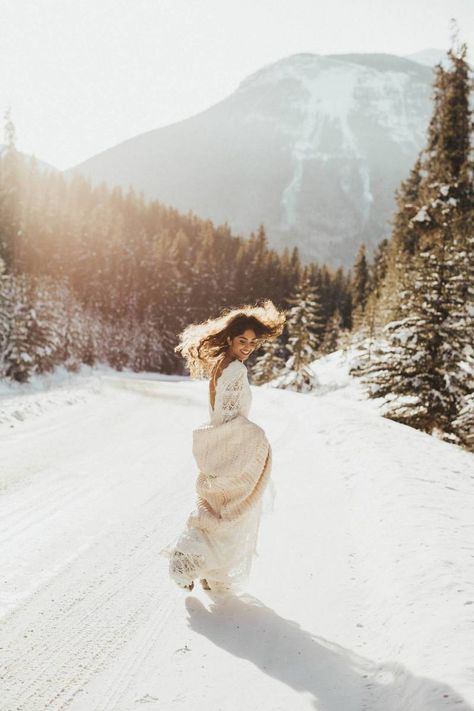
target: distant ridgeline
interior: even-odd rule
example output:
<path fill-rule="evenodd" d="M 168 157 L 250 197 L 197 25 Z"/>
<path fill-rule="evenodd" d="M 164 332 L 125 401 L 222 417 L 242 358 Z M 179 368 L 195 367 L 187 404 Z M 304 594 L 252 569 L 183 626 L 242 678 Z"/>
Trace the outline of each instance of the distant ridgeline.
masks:
<path fill-rule="evenodd" d="M 218 226 L 189 212 L 185 215 L 157 201 L 148 201 L 134 192 L 91 185 L 84 177 L 40 172 L 34 162 L 23 159 L 15 149 L 15 130 L 8 115 L 5 124 L 5 149 L 0 158 L 0 376 L 23 382 L 62 363 L 74 371 L 81 364 L 107 363 L 115 368 L 183 373 L 183 361 L 174 354 L 179 332 L 187 325 L 215 315 L 222 309 L 269 298 L 280 308 L 288 309 L 287 326 L 280 340 L 255 353 L 249 367 L 255 384 L 278 378 L 278 386 L 306 392 L 318 386 L 308 365 L 321 354 L 356 343 L 361 355 L 352 372 L 364 379 L 369 395 L 381 398 L 386 416 L 474 450 L 474 238 L 473 223 L 472 119 L 469 107 L 470 74 L 464 45 L 449 51 L 446 67 L 436 67 L 432 115 L 424 148 L 397 192 L 392 234 L 377 245 L 369 262 L 363 243 L 349 272 L 302 260 L 296 247 L 279 252 L 269 247 L 263 224 L 248 239 L 232 234 L 228 224 Z"/>

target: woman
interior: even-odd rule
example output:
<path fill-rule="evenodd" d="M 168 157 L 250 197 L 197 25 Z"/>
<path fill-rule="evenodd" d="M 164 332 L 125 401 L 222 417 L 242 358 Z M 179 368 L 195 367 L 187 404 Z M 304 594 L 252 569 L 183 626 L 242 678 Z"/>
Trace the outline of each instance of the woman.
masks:
<path fill-rule="evenodd" d="M 244 362 L 259 345 L 281 335 L 286 316 L 277 310 L 269 299 L 259 306 L 248 306 L 224 311 L 220 317 L 188 326 L 180 335 L 180 344 L 174 349 L 184 356 L 192 377 L 209 376 L 209 422 L 193 431 L 193 452 L 199 471 L 196 486 L 198 496 L 196 509 L 189 515 L 183 531 L 175 543 L 164 548 L 161 553 L 169 558 L 169 572 L 172 579 L 181 587 L 192 591 L 195 579 L 199 578 L 204 589 L 216 592 L 228 592 L 242 586 L 248 578 L 256 545 L 263 495 L 271 473 L 271 448 L 263 429 L 248 419 L 251 400 L 251 394 Z"/>

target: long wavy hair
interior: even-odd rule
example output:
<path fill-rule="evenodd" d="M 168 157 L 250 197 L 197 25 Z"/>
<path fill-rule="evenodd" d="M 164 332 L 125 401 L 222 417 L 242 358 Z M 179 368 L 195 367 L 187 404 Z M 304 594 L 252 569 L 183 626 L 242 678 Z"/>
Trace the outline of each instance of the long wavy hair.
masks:
<path fill-rule="evenodd" d="M 273 340 L 281 335 L 286 321 L 286 313 L 277 309 L 271 300 L 267 299 L 253 305 L 247 304 L 231 309 L 227 308 L 223 309 L 217 318 L 210 318 L 203 322 L 187 326 L 179 335 L 179 343 L 174 350 L 182 355 L 192 378 L 209 377 L 215 364 L 229 347 L 227 339 L 240 335 L 247 329 L 254 330 L 257 340 L 257 349 L 267 340 Z"/>

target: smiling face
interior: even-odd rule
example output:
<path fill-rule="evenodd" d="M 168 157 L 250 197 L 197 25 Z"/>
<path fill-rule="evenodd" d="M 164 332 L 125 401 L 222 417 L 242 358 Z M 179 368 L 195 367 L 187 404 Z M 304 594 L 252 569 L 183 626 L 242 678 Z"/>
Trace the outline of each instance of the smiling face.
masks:
<path fill-rule="evenodd" d="M 236 336 L 232 339 L 228 338 L 229 350 L 229 355 L 233 358 L 237 358 L 242 361 L 248 358 L 255 349 L 257 344 L 257 340 L 255 331 L 251 329 L 247 329 L 241 334 Z"/>

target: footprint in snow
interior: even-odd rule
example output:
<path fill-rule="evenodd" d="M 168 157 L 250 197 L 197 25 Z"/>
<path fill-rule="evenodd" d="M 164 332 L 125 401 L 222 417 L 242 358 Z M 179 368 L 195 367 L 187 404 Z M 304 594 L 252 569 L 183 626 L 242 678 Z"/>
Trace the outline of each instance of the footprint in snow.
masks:
<path fill-rule="evenodd" d="M 174 653 L 184 653 L 192 651 L 185 643 L 185 647 L 176 649 Z"/>
<path fill-rule="evenodd" d="M 158 697 L 154 697 L 149 694 L 146 694 L 146 695 L 140 698 L 135 700 L 135 703 L 149 703 L 158 702 L 159 698 Z"/>

